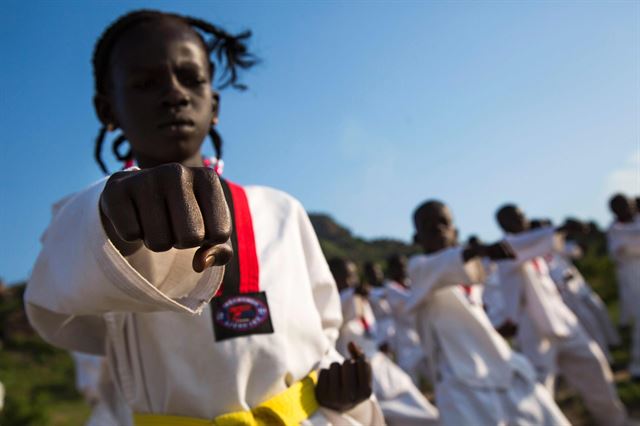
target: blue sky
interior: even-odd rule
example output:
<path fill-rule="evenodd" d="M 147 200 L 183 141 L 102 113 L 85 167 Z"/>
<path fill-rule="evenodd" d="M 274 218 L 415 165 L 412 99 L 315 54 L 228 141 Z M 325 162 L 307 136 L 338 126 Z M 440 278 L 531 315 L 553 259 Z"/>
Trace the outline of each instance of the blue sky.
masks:
<path fill-rule="evenodd" d="M 614 190 L 640 195 L 640 2 L 530 1 L 455 2 L 265 1 L 250 2 L 80 2 L 5 2 L 0 20 L 0 44 L 3 54 L 0 118 L 3 131 L 0 140 L 0 233 L 3 241 L 0 258 L 0 276 L 10 282 L 26 278 L 39 250 L 39 237 L 49 221 L 52 202 L 102 177 L 91 155 L 98 126 L 92 107 L 93 84 L 90 63 L 93 44 L 104 28 L 120 14 L 143 6 L 201 16 L 236 32 L 250 27 L 254 33 L 252 46 L 264 62 L 243 78 L 250 88 L 246 93 L 223 92 L 220 130 L 225 140 L 226 177 L 243 184 L 259 183 L 280 188 L 298 197 L 309 211 L 327 212 L 363 237 L 391 236 L 408 241 L 412 234 L 410 215 L 415 205 L 428 198 L 439 198 L 450 204 L 463 237 L 473 232 L 488 240 L 500 236 L 492 215 L 503 201 L 517 201 L 531 216 L 546 216 L 558 221 L 568 215 L 608 224 L 607 198 Z M 104 154 L 112 171 L 118 167 L 106 145 Z"/>

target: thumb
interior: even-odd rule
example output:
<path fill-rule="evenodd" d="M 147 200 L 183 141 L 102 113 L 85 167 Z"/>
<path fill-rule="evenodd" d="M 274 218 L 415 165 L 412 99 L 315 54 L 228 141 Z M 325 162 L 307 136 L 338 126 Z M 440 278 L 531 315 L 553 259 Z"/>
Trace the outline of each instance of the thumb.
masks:
<path fill-rule="evenodd" d="M 207 268 L 214 266 L 221 266 L 227 264 L 233 256 L 233 250 L 230 241 L 225 242 L 227 243 L 216 245 L 204 245 L 199 248 L 194 255 L 192 265 L 194 271 L 199 273 L 204 271 Z"/>
<path fill-rule="evenodd" d="M 352 359 L 355 361 L 361 358 L 364 359 L 365 357 L 364 353 L 360 347 L 352 341 L 351 340 L 348 344 L 348 349 Z"/>

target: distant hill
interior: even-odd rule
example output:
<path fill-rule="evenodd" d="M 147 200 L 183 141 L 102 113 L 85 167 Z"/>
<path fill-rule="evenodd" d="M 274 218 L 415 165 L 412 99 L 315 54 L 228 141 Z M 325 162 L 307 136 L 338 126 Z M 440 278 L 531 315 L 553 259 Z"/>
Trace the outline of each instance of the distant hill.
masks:
<path fill-rule="evenodd" d="M 366 240 L 366 239 L 353 235 L 349 229 L 335 221 L 331 216 L 321 213 L 311 213 L 309 215 L 311 222 L 318 237 L 325 256 L 329 259 L 336 256 L 348 258 L 359 263 L 370 261 L 384 263 L 385 259 L 391 255 L 398 253 L 408 255 L 413 254 L 417 252 L 417 247 L 406 243 L 400 240 L 387 238 Z"/>

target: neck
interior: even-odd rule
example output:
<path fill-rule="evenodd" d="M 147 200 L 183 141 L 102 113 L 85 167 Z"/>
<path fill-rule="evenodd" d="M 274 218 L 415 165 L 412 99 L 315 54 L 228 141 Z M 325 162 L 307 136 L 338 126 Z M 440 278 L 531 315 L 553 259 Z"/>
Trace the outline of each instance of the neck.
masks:
<path fill-rule="evenodd" d="M 442 247 L 423 247 L 423 250 L 425 254 L 433 254 L 438 252 L 446 248 L 445 246 L 440 246 Z"/>
<path fill-rule="evenodd" d="M 406 287 L 405 280 L 404 278 L 398 277 L 392 277 L 393 280 L 398 283 L 404 287 Z"/>
<path fill-rule="evenodd" d="M 136 162 L 141 169 L 150 168 L 156 167 L 167 163 L 168 162 L 163 162 L 153 158 L 145 156 L 146 155 L 135 153 Z M 174 161 L 180 164 L 187 167 L 203 167 L 203 161 L 202 156 L 200 152 L 195 152 L 192 156 L 187 158 L 180 161 Z"/>

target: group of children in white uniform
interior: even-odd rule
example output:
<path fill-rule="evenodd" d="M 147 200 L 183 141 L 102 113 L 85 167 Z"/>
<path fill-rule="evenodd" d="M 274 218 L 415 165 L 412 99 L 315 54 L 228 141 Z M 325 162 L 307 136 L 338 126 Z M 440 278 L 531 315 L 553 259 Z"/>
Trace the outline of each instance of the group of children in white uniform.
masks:
<path fill-rule="evenodd" d="M 625 408 L 617 396 L 607 358 L 608 346 L 620 343 L 620 339 L 605 310 L 604 305 L 569 259 L 569 253 L 578 254 L 564 236 L 581 232 L 584 225 L 570 219 L 560 228 L 532 226 L 516 206 L 506 205 L 498 211 L 497 220 L 507 234 L 502 241 L 488 246 L 475 242 L 459 247 L 451 213 L 442 202 L 428 201 L 419 206 L 414 215 L 417 242 L 425 253 L 413 256 L 408 263 L 408 277 L 397 271 L 403 269 L 400 255 L 389 259 L 388 268 L 391 279 L 369 289 L 358 281 L 353 263 L 338 259 L 332 261 L 332 270 L 341 290 L 345 322 L 340 337 L 352 340 L 359 335 L 374 354 L 389 353 L 415 381 L 412 387 L 398 372 L 395 381 L 409 389 L 420 384 L 418 377 L 427 377 L 434 386 L 439 423 L 451 425 L 466 424 L 569 424 L 554 401 L 555 378 L 559 373 L 580 395 L 596 424 L 624 425 L 628 420 Z M 387 413 L 384 406 L 391 401 L 409 413 L 424 417 L 435 414 L 435 408 L 400 398 L 389 398 L 389 392 L 373 386 L 385 415 L 394 420 L 395 413 Z M 365 280 L 372 283 L 381 282 L 371 265 L 365 265 Z M 514 336 L 516 352 L 496 329 L 506 336 Z M 401 363 L 406 354 L 411 354 L 412 363 Z M 588 333 L 581 323 L 589 318 Z M 397 338 L 417 333 L 416 338 Z M 487 311 L 491 311 L 493 322 L 488 319 Z"/>
<path fill-rule="evenodd" d="M 543 256 L 554 251 L 555 229 L 512 229 L 502 243 L 459 247 L 450 212 L 444 204 L 433 201 L 422 204 L 415 213 L 416 241 L 425 251 L 409 260 L 408 278 L 398 271 L 381 289 L 368 294 L 364 287 L 348 284 L 352 278 L 337 278 L 340 295 L 303 207 L 289 195 L 264 187 L 241 187 L 219 177 L 220 167 L 208 168 L 199 151 L 208 134 L 220 158 L 222 142 L 216 131 L 219 95 L 210 88 L 216 72 L 224 78 L 221 84 L 239 87 L 238 72 L 257 62 L 245 46 L 249 33 L 233 36 L 204 20 L 154 11 L 136 11 L 119 18 L 100 38 L 93 57 L 96 86 L 95 107 L 103 126 L 96 144 L 97 162 L 106 171 L 99 154 L 105 135 L 120 128 L 114 151 L 127 139 L 132 149 L 121 157 L 131 166 L 58 203 L 26 292 L 26 307 L 31 323 L 47 341 L 70 350 L 103 356 L 126 409 L 112 408 L 116 424 L 154 425 L 381 424 L 568 424 L 553 400 L 552 380 L 559 367 L 588 403 L 596 421 L 623 425 L 627 416 L 614 391 L 605 356 L 582 329 L 554 288 Z M 478 293 L 491 261 L 496 263 L 508 321 L 517 332 L 519 347 L 529 360 L 512 350 L 489 321 Z M 426 400 L 417 387 L 424 375 L 434 384 L 438 409 Z M 628 257 L 634 250 L 625 237 L 617 237 L 614 253 Z M 387 356 L 393 352 L 400 367 Z"/>

